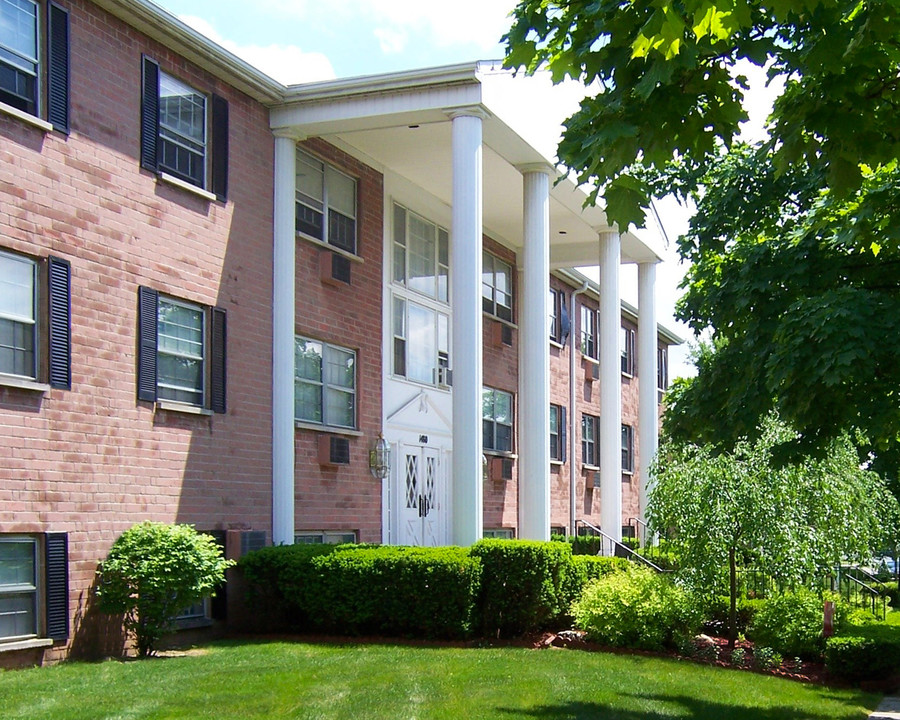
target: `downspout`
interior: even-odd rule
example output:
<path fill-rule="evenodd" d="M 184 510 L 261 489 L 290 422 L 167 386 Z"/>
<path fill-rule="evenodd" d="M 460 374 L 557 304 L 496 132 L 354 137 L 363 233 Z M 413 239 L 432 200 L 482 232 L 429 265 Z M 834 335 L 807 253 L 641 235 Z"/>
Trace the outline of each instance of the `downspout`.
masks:
<path fill-rule="evenodd" d="M 569 429 L 569 451 L 570 481 L 569 485 L 570 503 L 570 515 L 569 532 L 572 537 L 576 534 L 576 464 L 575 460 L 576 444 L 575 430 L 576 426 L 576 414 L 575 410 L 576 402 L 576 365 L 575 354 L 576 342 L 575 338 L 576 296 L 585 293 L 590 285 L 585 281 L 580 289 L 572 292 L 571 299 L 569 344 Z"/>

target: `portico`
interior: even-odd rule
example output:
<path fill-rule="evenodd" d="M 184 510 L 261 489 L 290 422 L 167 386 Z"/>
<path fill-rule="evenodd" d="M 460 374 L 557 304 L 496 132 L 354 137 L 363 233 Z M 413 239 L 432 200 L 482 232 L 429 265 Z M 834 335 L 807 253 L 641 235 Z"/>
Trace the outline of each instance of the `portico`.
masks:
<path fill-rule="evenodd" d="M 551 511 L 549 308 L 550 271 L 591 264 L 600 266 L 599 357 L 599 485 L 603 530 L 618 539 L 622 521 L 620 314 L 619 269 L 623 262 L 639 263 L 641 283 L 637 373 L 651 380 L 641 385 L 641 462 L 656 442 L 656 322 L 653 304 L 655 251 L 635 236 L 610 227 L 601 208 L 583 206 L 586 195 L 566 178 L 560 181 L 552 163 L 508 126 L 491 102 L 492 66 L 473 64 L 315 84 L 289 89 L 285 104 L 271 110 L 271 126 L 276 135 L 275 250 L 273 414 L 273 542 L 289 543 L 300 520 L 295 514 L 293 391 L 295 289 L 292 278 L 296 187 L 291 159 L 295 142 L 308 137 L 322 138 L 384 174 L 384 268 L 382 429 L 394 452 L 392 475 L 383 481 L 383 542 L 405 542 L 398 511 L 409 495 L 422 481 L 402 450 L 416 439 L 410 434 L 418 422 L 410 413 L 446 418 L 451 432 L 446 444 L 428 451 L 448 485 L 433 501 L 437 542 L 469 545 L 482 537 L 484 472 L 483 402 L 485 317 L 482 260 L 485 236 L 514 253 L 519 303 L 510 320 L 490 318 L 515 332 L 518 362 L 517 440 L 514 453 L 518 480 L 518 537 L 549 540 Z M 449 230 L 449 368 L 453 384 L 442 382 L 440 353 L 435 353 L 433 383 L 398 371 L 395 299 L 416 301 L 392 269 L 397 234 L 394 207 Z M 440 320 L 442 300 L 424 298 L 419 305 Z M 570 412 L 572 438 L 579 420 Z M 424 330 L 414 342 L 431 343 Z M 408 328 L 402 342 L 414 343 Z"/>

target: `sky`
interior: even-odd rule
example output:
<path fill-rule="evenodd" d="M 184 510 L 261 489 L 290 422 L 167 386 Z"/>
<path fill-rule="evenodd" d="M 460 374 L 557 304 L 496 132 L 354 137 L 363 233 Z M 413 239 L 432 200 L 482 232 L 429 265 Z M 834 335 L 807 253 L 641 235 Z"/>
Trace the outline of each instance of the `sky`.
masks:
<path fill-rule="evenodd" d="M 501 39 L 510 26 L 509 14 L 516 4 L 514 0 L 253 0 L 153 0 L 187 24 L 282 83 L 292 84 L 407 70 L 483 60 L 502 59 L 505 54 Z M 538 80 L 534 97 L 546 96 L 521 112 L 521 125 L 510 124 L 537 149 L 553 159 L 563 119 L 573 112 L 585 90 L 575 83 L 560 88 Z M 672 318 L 683 270 L 674 248 L 678 236 L 686 231 L 691 209 L 680 206 L 672 197 L 656 201 L 668 245 L 657 271 L 657 321 L 687 340 L 693 339 L 690 329 Z M 765 88 L 764 73 L 756 67 L 743 68 L 752 82 L 747 105 L 752 121 L 744 128 L 744 139 L 758 139 L 778 87 Z M 669 378 L 695 374 L 688 358 L 690 342 L 670 350 Z M 621 277 L 622 298 L 637 306 L 637 267 L 625 265 Z M 649 218 L 647 232 L 659 237 L 660 228 Z M 597 280 L 596 269 L 581 269 Z"/>

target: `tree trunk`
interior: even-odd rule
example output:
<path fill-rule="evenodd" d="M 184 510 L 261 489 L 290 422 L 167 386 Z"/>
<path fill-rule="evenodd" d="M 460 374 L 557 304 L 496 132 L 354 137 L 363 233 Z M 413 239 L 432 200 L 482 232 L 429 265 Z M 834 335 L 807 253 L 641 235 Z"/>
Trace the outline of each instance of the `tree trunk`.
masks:
<path fill-rule="evenodd" d="M 737 634 L 737 628 L 736 626 L 737 618 L 736 604 L 737 594 L 736 567 L 735 550 L 732 546 L 729 552 L 730 590 L 730 601 L 728 629 L 728 648 L 734 650 Z"/>

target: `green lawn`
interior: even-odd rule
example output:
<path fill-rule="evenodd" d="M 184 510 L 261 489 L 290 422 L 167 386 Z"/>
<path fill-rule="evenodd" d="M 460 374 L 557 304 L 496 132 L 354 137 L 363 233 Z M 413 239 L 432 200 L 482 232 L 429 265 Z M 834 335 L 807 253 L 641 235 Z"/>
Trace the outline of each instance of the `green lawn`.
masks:
<path fill-rule="evenodd" d="M 198 655 L 124 662 L 78 663 L 0 673 L 0 716 L 5 720 L 133 720 L 141 718 L 341 719 L 484 718 L 592 718 L 638 720 L 661 718 L 757 719 L 776 720 L 865 718 L 878 702 L 879 696 L 851 690 L 826 689 L 772 677 L 664 659 L 562 650 L 422 648 L 384 645 L 316 645 L 299 643 L 234 641 L 209 645 Z"/>

